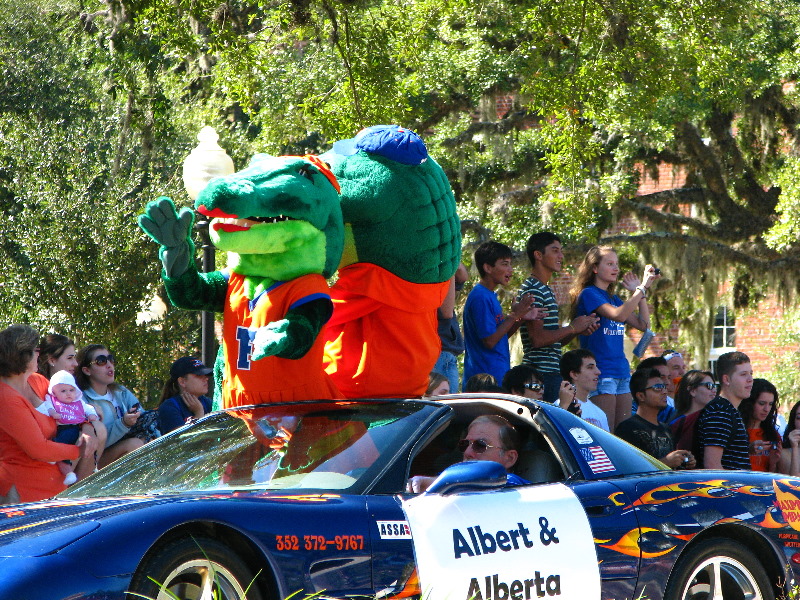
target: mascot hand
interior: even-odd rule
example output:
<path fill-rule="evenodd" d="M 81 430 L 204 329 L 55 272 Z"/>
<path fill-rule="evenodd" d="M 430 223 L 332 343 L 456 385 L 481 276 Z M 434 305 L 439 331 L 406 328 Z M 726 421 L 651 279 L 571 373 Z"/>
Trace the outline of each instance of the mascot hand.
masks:
<path fill-rule="evenodd" d="M 156 200 L 148 203 L 143 214 L 138 217 L 139 225 L 149 237 L 161 245 L 160 255 L 166 276 L 172 278 L 178 277 L 187 271 L 194 254 L 194 245 L 191 240 L 191 233 L 194 221 L 194 215 L 192 209 L 184 208 L 177 212 L 174 204 L 170 198 L 161 196 Z"/>
<path fill-rule="evenodd" d="M 273 356 L 286 349 L 289 344 L 289 336 L 288 332 L 290 321 L 286 319 L 277 320 L 264 327 L 259 328 L 256 333 L 253 342 L 252 359 L 257 360 L 270 356 Z"/>

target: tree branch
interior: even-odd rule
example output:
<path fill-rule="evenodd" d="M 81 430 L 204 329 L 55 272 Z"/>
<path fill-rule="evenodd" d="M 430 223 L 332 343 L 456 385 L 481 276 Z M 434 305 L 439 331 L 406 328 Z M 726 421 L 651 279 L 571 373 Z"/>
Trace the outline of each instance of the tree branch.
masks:
<path fill-rule="evenodd" d="M 800 269 L 800 254 L 783 256 L 779 258 L 769 259 L 758 258 L 755 254 L 756 247 L 750 246 L 745 252 L 723 243 L 684 234 L 667 232 L 651 232 L 634 235 L 620 234 L 601 238 L 599 243 L 604 244 L 623 243 L 639 245 L 662 243 L 666 241 L 694 246 L 708 251 L 730 263 L 740 264 L 752 270 L 767 271 L 777 271 L 789 269 L 796 270 Z"/>

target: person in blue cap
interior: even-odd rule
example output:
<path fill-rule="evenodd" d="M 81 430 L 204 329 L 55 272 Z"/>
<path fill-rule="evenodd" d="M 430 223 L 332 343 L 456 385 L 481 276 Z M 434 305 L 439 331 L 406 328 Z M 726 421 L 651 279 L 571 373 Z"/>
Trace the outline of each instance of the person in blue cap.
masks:
<path fill-rule="evenodd" d="M 206 367 L 199 359 L 192 357 L 184 357 L 177 359 L 170 367 L 170 377 L 163 388 L 161 402 L 158 408 L 159 428 L 162 434 L 166 433 L 180 427 L 192 419 L 198 419 L 212 411 L 212 400 L 207 396 L 209 383 L 209 376 L 212 372 L 211 368 Z"/>

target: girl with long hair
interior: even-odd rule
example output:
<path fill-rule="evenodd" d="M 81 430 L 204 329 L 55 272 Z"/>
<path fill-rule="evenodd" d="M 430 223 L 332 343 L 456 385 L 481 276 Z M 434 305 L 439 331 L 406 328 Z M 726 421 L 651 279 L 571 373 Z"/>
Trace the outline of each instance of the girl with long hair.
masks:
<path fill-rule="evenodd" d="M 622 278 L 621 284 L 631 293 L 629 299 L 623 302 L 619 296 L 613 294 L 620 270 L 616 252 L 610 246 L 594 246 L 587 253 L 579 267 L 570 292 L 573 317 L 594 314 L 600 317 L 600 327 L 589 336 L 579 336 L 580 346 L 593 351 L 601 373 L 597 390 L 591 398 L 607 415 L 609 426 L 613 432 L 616 425 L 630 416 L 632 401 L 629 384 L 630 380 L 630 364 L 624 352 L 624 336 L 626 324 L 644 331 L 649 327 L 649 309 L 646 299 L 649 288 L 658 276 L 653 265 L 646 265 L 641 281 L 634 273 L 626 273 Z"/>
<path fill-rule="evenodd" d="M 755 471 L 777 472 L 782 449 L 782 442 L 776 427 L 777 411 L 779 404 L 778 391 L 772 383 L 764 379 L 754 379 L 750 396 L 742 400 L 738 408 L 747 429 L 750 443 L 749 448 L 751 468 Z"/>
<path fill-rule="evenodd" d="M 701 451 L 694 447 L 694 434 L 696 422 L 702 410 L 716 395 L 717 391 L 713 376 L 709 371 L 691 370 L 686 372 L 680 380 L 676 390 L 675 400 L 676 417 L 669 423 L 672 431 L 676 449 L 690 450 L 694 453 Z"/>
<path fill-rule="evenodd" d="M 76 350 L 74 341 L 68 337 L 60 334 L 52 333 L 42 337 L 39 343 L 39 353 L 38 372 L 49 380 L 54 373 L 62 370 L 66 371 L 74 376 L 78 365 L 76 357 Z"/>
<path fill-rule="evenodd" d="M 158 419 L 160 433 L 165 434 L 186 424 L 190 420 L 199 419 L 212 410 L 212 400 L 208 397 L 209 377 L 213 370 L 205 366 L 200 359 L 192 357 L 182 357 L 173 362 L 170 368 L 170 376 L 163 388 L 160 403 L 158 409 Z"/>
<path fill-rule="evenodd" d="M 143 414 L 138 400 L 129 390 L 115 381 L 115 357 L 104 344 L 91 344 L 82 348 L 77 355 L 78 365 L 75 374 L 76 381 L 83 392 L 86 401 L 94 407 L 107 431 L 105 450 L 98 460 L 98 466 L 102 467 L 143 445 L 144 441 L 135 435 L 132 429 Z"/>
<path fill-rule="evenodd" d="M 800 401 L 794 405 L 790 411 L 787 424 L 782 441 L 782 449 L 779 464 L 779 472 L 787 474 L 794 477 L 800 477 Z"/>

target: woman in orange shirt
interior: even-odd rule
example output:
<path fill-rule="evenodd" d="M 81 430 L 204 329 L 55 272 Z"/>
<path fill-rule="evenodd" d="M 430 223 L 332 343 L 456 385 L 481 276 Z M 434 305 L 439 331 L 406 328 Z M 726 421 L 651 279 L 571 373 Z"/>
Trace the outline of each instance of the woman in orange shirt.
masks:
<path fill-rule="evenodd" d="M 782 451 L 782 441 L 776 427 L 777 409 L 779 404 L 778 391 L 772 383 L 764 379 L 754 379 L 750 396 L 742 400 L 738 408 L 747 429 L 750 443 L 749 453 L 752 470 L 759 471 L 778 472 L 778 464 Z"/>
<path fill-rule="evenodd" d="M 46 499 L 65 489 L 62 476 L 54 461 L 77 460 L 85 455 L 85 444 L 82 436 L 75 445 L 57 443 L 50 440 L 56 433 L 56 424 L 53 419 L 36 411 L 26 397 L 29 376 L 36 371 L 38 355 L 38 333 L 27 325 L 14 325 L 0 331 L 0 502 L 18 500 L 24 502 Z"/>

